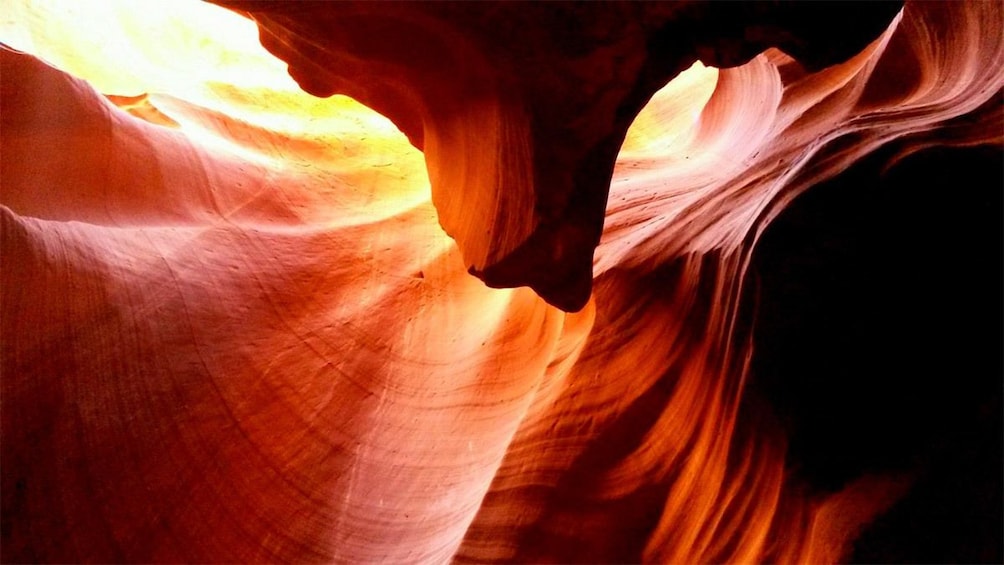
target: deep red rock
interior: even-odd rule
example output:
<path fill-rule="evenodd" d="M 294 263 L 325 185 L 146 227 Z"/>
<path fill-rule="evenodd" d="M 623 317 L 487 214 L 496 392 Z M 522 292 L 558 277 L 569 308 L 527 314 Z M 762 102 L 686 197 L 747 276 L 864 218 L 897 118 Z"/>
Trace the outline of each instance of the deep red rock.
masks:
<path fill-rule="evenodd" d="M 898 158 L 934 145 L 1001 147 L 1002 5 L 992 2 L 911 4 L 871 41 L 831 42 L 824 25 L 781 14 L 817 10 L 806 5 L 690 4 L 246 4 L 266 30 L 265 43 L 290 60 L 303 85 L 323 95 L 340 88 L 381 109 L 404 130 L 346 98 L 320 100 L 304 94 L 256 41 L 254 24 L 209 4 L 114 4 L 103 0 L 86 9 L 14 2 L 2 40 L 28 53 L 0 49 L 3 76 L 0 121 L 0 438 L 0 562 L 493 562 L 818 563 L 843 561 L 857 532 L 910 488 L 910 473 L 863 472 L 830 491 L 811 490 L 786 465 L 786 435 L 765 404 L 750 395 L 749 263 L 763 231 L 795 198 L 881 148 Z M 594 291 L 578 313 L 554 308 L 529 288 L 491 289 L 467 272 L 471 266 L 497 284 L 532 284 L 548 300 L 572 311 Z M 688 67 L 647 102 L 645 90 Z M 88 15 L 129 28 L 82 25 Z M 697 56 L 732 68 L 687 66 Z M 774 40 L 803 62 L 777 49 L 756 52 Z M 645 39 L 605 31 L 640 29 Z"/>
<path fill-rule="evenodd" d="M 592 253 L 600 238 L 610 180 L 623 137 L 646 101 L 672 78 L 699 59 L 706 65 L 729 67 L 741 64 L 769 47 L 780 47 L 812 70 L 847 60 L 885 29 L 902 5 L 892 2 L 849 5 L 845 3 L 621 2 L 377 2 L 257 2 L 221 1 L 223 5 L 244 11 L 257 21 L 264 46 L 290 64 L 290 73 L 306 91 L 319 96 L 347 94 L 391 118 L 425 154 L 435 202 L 443 229 L 457 240 L 470 271 L 494 287 L 530 286 L 548 302 L 570 312 L 580 309 L 590 297 Z"/>

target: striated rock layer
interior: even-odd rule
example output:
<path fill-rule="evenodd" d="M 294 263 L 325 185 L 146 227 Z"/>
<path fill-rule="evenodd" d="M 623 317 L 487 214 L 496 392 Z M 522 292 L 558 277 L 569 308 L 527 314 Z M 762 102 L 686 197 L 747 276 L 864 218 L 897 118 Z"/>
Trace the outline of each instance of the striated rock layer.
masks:
<path fill-rule="evenodd" d="M 425 155 L 435 203 L 443 229 L 456 240 L 469 270 L 494 287 L 531 286 L 543 299 L 565 310 L 579 311 L 590 297 L 592 251 L 600 238 L 610 177 L 625 134 L 641 108 L 658 89 L 697 60 L 719 67 L 739 65 L 771 46 L 783 47 L 813 69 L 839 62 L 856 53 L 883 30 L 901 7 L 895 2 L 866 4 L 851 10 L 838 4 L 670 3 L 596 3 L 344 2 L 335 7 L 326 2 L 246 2 L 225 0 L 219 3 L 247 11 L 258 23 L 263 45 L 289 63 L 289 72 L 306 91 L 317 95 L 346 94 L 389 117 Z"/>
<path fill-rule="evenodd" d="M 932 145 L 1000 145 L 1004 49 L 1000 3 L 916 3 L 845 45 L 812 24 L 777 29 L 789 17 L 757 8 L 696 4 L 596 5 L 584 20 L 566 4 L 513 5 L 380 4 L 382 17 L 369 18 L 367 4 L 237 4 L 255 12 L 265 46 L 290 61 L 295 84 L 257 42 L 255 23 L 210 5 L 75 8 L 37 2 L 14 6 L 0 33 L 2 60 L 2 280 L 0 310 L 2 337 L 2 561 L 187 562 L 830 562 L 842 559 L 860 529 L 910 487 L 903 474 L 866 474 L 832 494 L 801 485 L 785 464 L 785 437 L 765 407 L 744 395 L 752 350 L 743 289 L 751 254 L 766 227 L 795 197 L 883 146 L 904 156 Z M 348 98 L 314 99 L 313 94 L 346 93 L 384 113 L 393 123 Z M 556 50 L 569 66 L 546 67 L 544 51 Z M 661 50 L 682 29 L 689 32 L 681 46 Z M 80 23 L 88 14 L 109 25 L 98 30 Z"/>

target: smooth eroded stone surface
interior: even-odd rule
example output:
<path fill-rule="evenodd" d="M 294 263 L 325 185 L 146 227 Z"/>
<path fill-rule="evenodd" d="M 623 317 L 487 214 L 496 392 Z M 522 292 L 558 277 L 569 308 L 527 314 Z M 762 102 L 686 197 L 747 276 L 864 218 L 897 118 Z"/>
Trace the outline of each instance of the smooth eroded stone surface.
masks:
<path fill-rule="evenodd" d="M 429 44 L 410 71 L 342 52 L 344 73 L 371 72 L 382 94 L 399 74 L 401 88 L 390 98 L 351 92 L 395 121 L 340 95 L 323 100 L 304 93 L 260 44 L 254 22 L 204 3 L 112 3 L 14 3 L 0 31 L 1 59 L 0 165 L 0 436 L 0 562 L 417 562 L 820 563 L 844 560 L 860 530 L 910 488 L 910 473 L 862 473 L 831 491 L 813 490 L 786 467 L 786 436 L 766 405 L 748 394 L 751 339 L 743 290 L 757 239 L 794 198 L 881 148 L 901 157 L 934 145 L 999 147 L 1004 58 L 1000 3 L 913 3 L 839 65 L 809 67 L 777 49 L 741 55 L 746 63 L 724 70 L 689 64 L 635 116 L 612 165 L 576 161 L 588 147 L 604 147 L 592 109 L 619 105 L 598 90 L 564 145 L 534 121 L 524 87 L 546 89 L 547 75 L 519 79 L 481 67 L 483 84 L 458 71 L 442 77 L 442 100 L 462 97 L 463 119 L 418 97 L 419 114 L 397 108 L 412 75 L 436 71 L 441 58 L 476 67 L 496 52 L 434 18 L 420 19 Z M 530 288 L 491 289 L 467 272 L 502 265 L 530 238 L 584 241 L 593 290 L 583 308 L 549 304 Z M 577 167 L 614 168 L 608 198 L 586 197 L 603 225 L 570 221 Z M 266 44 L 277 51 L 307 52 L 287 17 L 261 8 Z M 352 19 L 346 38 L 361 41 L 383 25 L 400 34 L 414 23 L 403 15 L 392 23 Z M 579 45 L 520 28 L 522 54 L 548 42 Z M 540 263 L 558 287 L 568 289 L 560 259 Z M 373 59 L 401 52 L 393 42 L 363 45 Z M 535 176 L 562 172 L 553 191 L 543 192 Z M 491 212 L 457 228 L 467 209 Z M 386 5 L 387 14 L 410 14 L 408 5 Z M 539 165 L 549 155 L 569 168 Z M 455 53 L 456 40 L 478 47 Z M 310 19 L 322 30 L 335 18 Z"/>
<path fill-rule="evenodd" d="M 740 65 L 769 47 L 780 47 L 814 70 L 846 60 L 880 34 L 902 6 L 894 2 L 849 5 L 839 2 L 796 4 L 767 3 L 505 2 L 256 2 L 222 1 L 223 5 L 247 12 L 259 25 L 263 45 L 289 63 L 290 73 L 305 90 L 320 96 L 347 94 L 391 118 L 425 154 L 435 203 L 443 229 L 456 239 L 470 271 L 494 287 L 529 286 L 550 303 L 569 312 L 580 309 L 589 298 L 592 277 L 591 260 L 602 231 L 605 205 L 615 161 L 629 126 L 652 95 L 697 60 L 719 67 Z"/>

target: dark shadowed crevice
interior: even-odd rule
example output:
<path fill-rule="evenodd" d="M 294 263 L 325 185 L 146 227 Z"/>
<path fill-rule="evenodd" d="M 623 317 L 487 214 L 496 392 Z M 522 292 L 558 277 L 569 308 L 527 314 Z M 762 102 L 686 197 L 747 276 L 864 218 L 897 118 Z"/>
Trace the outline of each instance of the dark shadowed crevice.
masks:
<path fill-rule="evenodd" d="M 795 475 L 819 491 L 834 491 L 863 473 L 901 470 L 917 472 L 916 485 L 902 501 L 861 535 L 852 560 L 860 562 L 1000 562 L 1002 558 L 1002 360 L 1002 175 L 1004 160 L 997 146 L 962 149 L 930 149 L 907 158 L 882 177 L 879 172 L 891 153 L 883 150 L 801 197 L 768 229 L 753 259 L 759 293 L 752 386 L 768 397 L 790 438 L 788 465 Z"/>

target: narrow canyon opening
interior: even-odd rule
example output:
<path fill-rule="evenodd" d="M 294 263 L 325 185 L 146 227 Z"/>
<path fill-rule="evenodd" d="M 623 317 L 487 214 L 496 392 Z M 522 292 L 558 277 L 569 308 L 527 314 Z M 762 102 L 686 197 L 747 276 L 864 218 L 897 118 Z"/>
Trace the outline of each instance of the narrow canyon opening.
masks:
<path fill-rule="evenodd" d="M 794 3 L 216 2 L 134 3 L 13 1 L 0 23 L 0 272 L 0 526 L 2 562 L 780 563 L 1002 561 L 1002 274 L 1004 15 L 1000 2 Z"/>

